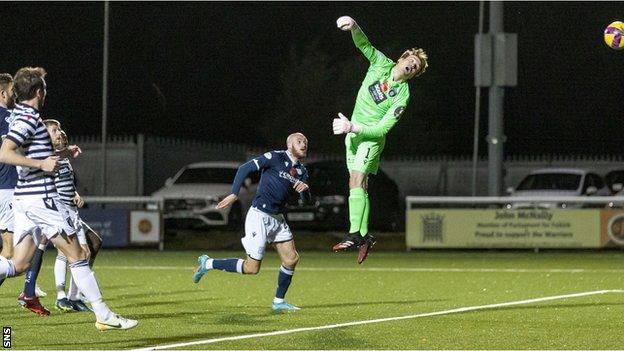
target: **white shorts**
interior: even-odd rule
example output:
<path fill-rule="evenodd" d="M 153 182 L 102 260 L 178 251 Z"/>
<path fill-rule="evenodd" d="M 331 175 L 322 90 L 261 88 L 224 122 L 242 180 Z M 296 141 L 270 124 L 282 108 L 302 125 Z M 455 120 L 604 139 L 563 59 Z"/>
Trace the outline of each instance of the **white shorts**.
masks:
<path fill-rule="evenodd" d="M 267 244 L 285 242 L 293 240 L 293 235 L 282 214 L 274 215 L 265 213 L 254 207 L 251 207 L 247 214 L 245 224 L 245 236 L 241 240 L 247 254 L 251 258 L 259 261 L 263 259 L 265 249 Z"/>
<path fill-rule="evenodd" d="M 13 232 L 14 230 L 14 216 L 12 207 L 12 203 L 14 190 L 12 189 L 0 189 L 0 232 L 6 232 L 4 231 Z"/>
<path fill-rule="evenodd" d="M 70 217 L 72 221 L 73 227 L 76 228 L 76 233 L 78 241 L 80 245 L 87 245 L 86 235 L 86 231 L 90 229 L 84 222 L 80 219 L 79 214 L 77 207 L 73 206 L 65 205 L 69 211 Z"/>
<path fill-rule="evenodd" d="M 19 244 L 26 236 L 31 235 L 38 246 L 42 235 L 49 239 L 60 233 L 64 233 L 67 235 L 74 235 L 76 230 L 71 219 L 70 213 L 66 206 L 61 202 L 59 197 L 57 195 L 47 198 L 34 198 L 16 197 L 13 199 L 14 221 L 14 245 Z"/>

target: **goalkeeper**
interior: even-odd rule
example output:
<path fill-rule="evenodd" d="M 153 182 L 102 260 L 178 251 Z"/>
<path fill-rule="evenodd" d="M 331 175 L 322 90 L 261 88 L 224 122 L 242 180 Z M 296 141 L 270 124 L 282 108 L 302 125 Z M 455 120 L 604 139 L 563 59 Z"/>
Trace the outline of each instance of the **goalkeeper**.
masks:
<path fill-rule="evenodd" d="M 339 117 L 333 120 L 333 134 L 347 134 L 345 138 L 347 167 L 350 174 L 349 185 L 349 209 L 350 229 L 344 240 L 332 247 L 335 252 L 359 248 L 358 261 L 359 265 L 365 260 L 370 249 L 375 243 L 375 238 L 368 233 L 368 224 L 370 205 L 367 191 L 369 174 L 376 174 L 379 166 L 380 156 L 384 148 L 387 134 L 400 118 L 409 102 L 410 91 L 407 81 L 424 73 L 427 67 L 427 56 L 423 49 L 410 49 L 404 52 L 396 63 L 372 46 L 365 34 L 351 17 L 343 16 L 337 20 L 338 27 L 344 31 L 350 31 L 355 45 L 370 62 L 367 73 L 358 92 L 353 112 L 350 120 L 341 113 L 337 113 Z"/>

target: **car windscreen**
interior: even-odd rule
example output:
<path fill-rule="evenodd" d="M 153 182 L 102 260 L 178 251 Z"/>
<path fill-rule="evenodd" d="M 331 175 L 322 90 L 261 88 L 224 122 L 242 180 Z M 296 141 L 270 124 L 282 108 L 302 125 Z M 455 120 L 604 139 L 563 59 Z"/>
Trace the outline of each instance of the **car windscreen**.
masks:
<path fill-rule="evenodd" d="M 577 190 L 582 176 L 578 174 L 556 173 L 544 173 L 542 174 L 533 174 L 526 177 L 520 184 L 516 190 Z"/>
<path fill-rule="evenodd" d="M 624 171 L 613 171 L 609 173 L 608 173 L 605 178 L 607 184 L 611 187 L 612 185 L 616 183 L 620 183 L 624 184 Z"/>
<path fill-rule="evenodd" d="M 212 183 L 216 183 L 231 184 L 233 181 L 237 171 L 237 168 L 187 168 L 175 181 L 176 184 Z"/>

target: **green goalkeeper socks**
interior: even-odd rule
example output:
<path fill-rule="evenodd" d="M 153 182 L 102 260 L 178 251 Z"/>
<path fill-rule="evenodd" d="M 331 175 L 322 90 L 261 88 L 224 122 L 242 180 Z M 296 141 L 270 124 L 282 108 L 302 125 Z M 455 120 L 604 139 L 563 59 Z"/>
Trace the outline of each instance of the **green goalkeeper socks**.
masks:
<path fill-rule="evenodd" d="M 365 205 L 364 209 L 360 226 L 360 233 L 363 237 L 364 236 L 368 233 L 369 215 L 370 209 L 370 203 L 368 194 L 365 190 L 364 197 L 365 195 Z"/>
<path fill-rule="evenodd" d="M 365 211 L 366 205 L 366 191 L 362 188 L 354 188 L 350 189 L 349 204 L 349 208 L 350 228 L 349 233 L 355 233 L 360 231 L 362 222 L 363 215 Z"/>

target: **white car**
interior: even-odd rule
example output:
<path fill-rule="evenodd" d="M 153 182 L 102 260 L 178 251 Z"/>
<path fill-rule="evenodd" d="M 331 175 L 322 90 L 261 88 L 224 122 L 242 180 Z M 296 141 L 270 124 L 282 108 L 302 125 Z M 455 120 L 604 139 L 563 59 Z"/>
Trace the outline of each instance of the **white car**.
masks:
<path fill-rule="evenodd" d="M 231 186 L 240 163 L 234 162 L 201 162 L 187 165 L 181 169 L 171 178 L 167 179 L 165 186 L 152 194 L 152 196 L 164 198 L 163 217 L 167 220 L 173 221 L 187 227 L 222 226 L 227 226 L 234 229 L 239 227 L 243 223 L 246 212 L 250 206 L 256 191 L 260 175 L 259 173 L 254 173 L 246 180 L 240 191 L 238 201 L 232 206 L 225 209 L 217 209 L 216 205 L 225 197 L 231 193 Z"/>
<path fill-rule="evenodd" d="M 537 196 L 542 197 L 555 196 L 559 197 L 564 196 L 606 196 L 610 195 L 610 191 L 602 178 L 597 174 L 583 169 L 567 168 L 548 168 L 533 171 L 522 180 L 516 189 L 509 187 L 507 190 L 511 197 L 526 197 Z M 582 205 L 578 204 L 547 202 L 512 202 L 506 206 L 509 208 L 558 208 L 581 207 Z"/>

